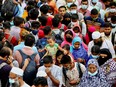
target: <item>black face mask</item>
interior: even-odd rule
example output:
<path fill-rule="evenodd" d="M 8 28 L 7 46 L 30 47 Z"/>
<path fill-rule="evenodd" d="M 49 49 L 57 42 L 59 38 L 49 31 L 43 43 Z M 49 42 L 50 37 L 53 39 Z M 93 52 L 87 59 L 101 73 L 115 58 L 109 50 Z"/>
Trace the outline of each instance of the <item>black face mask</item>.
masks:
<path fill-rule="evenodd" d="M 106 61 L 110 59 L 109 57 L 102 58 L 101 55 L 98 59 L 98 62 L 99 66 L 103 65 Z"/>
<path fill-rule="evenodd" d="M 66 41 L 70 43 L 72 42 L 72 38 L 68 37 L 66 37 Z"/>

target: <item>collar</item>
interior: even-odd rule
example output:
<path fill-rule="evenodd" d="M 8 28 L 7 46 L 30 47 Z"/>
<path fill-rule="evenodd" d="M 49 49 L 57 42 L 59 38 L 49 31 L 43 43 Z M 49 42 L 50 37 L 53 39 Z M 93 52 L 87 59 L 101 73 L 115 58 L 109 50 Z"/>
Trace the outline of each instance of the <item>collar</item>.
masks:
<path fill-rule="evenodd" d="M 32 47 L 26 46 L 24 46 L 25 48 L 32 49 Z"/>

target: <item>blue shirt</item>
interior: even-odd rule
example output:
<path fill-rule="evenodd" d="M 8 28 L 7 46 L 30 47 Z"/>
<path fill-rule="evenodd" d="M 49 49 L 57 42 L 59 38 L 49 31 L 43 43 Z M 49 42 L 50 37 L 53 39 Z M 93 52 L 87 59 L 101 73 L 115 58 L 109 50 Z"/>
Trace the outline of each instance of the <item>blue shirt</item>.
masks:
<path fill-rule="evenodd" d="M 25 44 L 24 46 L 24 42 L 21 42 L 19 45 L 15 46 L 13 52 L 14 50 L 14 52 L 23 48 L 24 48 Z M 36 47 L 34 45 L 32 48 L 34 52 L 38 53 L 38 51 Z"/>
<path fill-rule="evenodd" d="M 94 21 L 91 17 L 91 16 L 88 17 L 87 18 L 86 16 L 85 21 L 88 20 L 96 22 L 101 23 L 101 27 L 103 27 L 105 22 L 100 18 L 99 17 Z"/>

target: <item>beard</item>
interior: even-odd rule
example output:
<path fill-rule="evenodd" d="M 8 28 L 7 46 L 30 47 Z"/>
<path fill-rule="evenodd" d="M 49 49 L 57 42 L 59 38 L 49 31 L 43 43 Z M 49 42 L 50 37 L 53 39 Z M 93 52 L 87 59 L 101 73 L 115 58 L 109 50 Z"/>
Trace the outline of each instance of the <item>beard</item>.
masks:
<path fill-rule="evenodd" d="M 100 41 L 96 42 L 98 43 L 94 42 L 94 45 L 96 45 L 100 47 L 102 46 L 102 40 Z"/>
<path fill-rule="evenodd" d="M 10 85 L 10 87 L 20 87 L 19 82 L 17 80 L 16 82 Z"/>
<path fill-rule="evenodd" d="M 109 33 L 105 33 L 104 32 L 105 36 L 110 36 L 110 32 Z"/>

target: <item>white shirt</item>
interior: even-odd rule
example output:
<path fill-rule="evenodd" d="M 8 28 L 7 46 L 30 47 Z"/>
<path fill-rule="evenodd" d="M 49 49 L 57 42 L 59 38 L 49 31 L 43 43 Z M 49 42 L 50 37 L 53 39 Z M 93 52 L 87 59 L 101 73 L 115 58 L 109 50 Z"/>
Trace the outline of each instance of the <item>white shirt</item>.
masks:
<path fill-rule="evenodd" d="M 26 83 L 24 81 L 24 84 L 20 87 L 31 87 Z"/>
<path fill-rule="evenodd" d="M 51 70 L 51 72 L 55 79 L 59 80 L 60 82 L 60 86 L 59 87 L 61 87 L 62 83 L 62 72 L 61 67 L 54 65 L 52 65 Z M 58 86 L 55 86 L 50 78 L 48 76 L 47 80 L 48 84 L 48 87 L 56 87 Z M 45 71 L 46 67 L 45 66 L 41 66 L 40 68 L 39 66 L 38 72 L 41 71 Z"/>
<path fill-rule="evenodd" d="M 115 52 L 112 44 L 111 41 L 107 40 L 103 40 L 102 47 L 101 45 L 100 49 L 105 48 L 109 49 L 109 50 L 112 55 L 113 58 L 115 56 Z M 89 42 L 88 47 L 88 53 L 90 56 L 91 52 L 91 48 L 95 45 L 94 44 L 93 40 Z"/>

